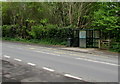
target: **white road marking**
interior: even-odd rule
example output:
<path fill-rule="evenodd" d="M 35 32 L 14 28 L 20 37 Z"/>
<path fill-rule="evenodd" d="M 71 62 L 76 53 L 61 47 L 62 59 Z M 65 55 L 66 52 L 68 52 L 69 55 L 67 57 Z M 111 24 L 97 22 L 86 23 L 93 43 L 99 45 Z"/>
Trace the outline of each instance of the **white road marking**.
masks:
<path fill-rule="evenodd" d="M 36 49 L 34 48 L 28 48 L 31 49 Z"/>
<path fill-rule="evenodd" d="M 36 51 L 34 52 L 38 52 L 46 54 L 52 55 L 61 56 L 56 54 L 44 52 L 40 51 Z"/>
<path fill-rule="evenodd" d="M 56 56 L 60 56 L 62 55 L 58 55 Z"/>
<path fill-rule="evenodd" d="M 34 51 L 37 52 L 42 52 L 40 51 Z"/>
<path fill-rule="evenodd" d="M 28 65 L 35 66 L 36 64 L 31 63 L 27 63 Z"/>
<path fill-rule="evenodd" d="M 47 53 L 45 54 L 49 54 L 51 53 Z"/>
<path fill-rule="evenodd" d="M 87 61 L 99 63 L 111 65 L 116 66 L 120 66 L 120 65 L 111 63 L 99 61 L 89 59 L 79 58 L 74 58 L 77 59 L 83 60 Z"/>
<path fill-rule="evenodd" d="M 57 54 L 50 53 L 50 55 L 55 55 Z"/>
<path fill-rule="evenodd" d="M 64 74 L 64 76 L 76 79 L 81 80 L 83 79 L 69 74 Z"/>
<path fill-rule="evenodd" d="M 23 60 L 21 60 L 16 58 L 14 58 L 14 60 L 19 61 L 19 62 Z"/>
<path fill-rule="evenodd" d="M 61 56 L 61 55 L 50 53 L 48 54 L 56 56 Z"/>
<path fill-rule="evenodd" d="M 3 56 L 6 58 L 10 58 L 10 56 L 6 55 Z"/>
<path fill-rule="evenodd" d="M 111 65 L 116 66 L 120 66 L 120 65 L 111 63 L 99 61 L 89 59 L 81 58 L 76 58 L 74 59 L 79 59 L 87 61 L 99 63 Z M 40 51 L 36 51 L 34 52 L 39 52 L 52 55 L 58 56 L 62 56 L 60 55 L 56 55 L 58 54 L 49 53 Z M 73 54 L 72 53 L 72 55 L 73 55 Z M 74 55 L 75 55 L 75 54 L 74 53 Z M 84 56 L 83 55 L 83 57 L 84 57 Z"/>
<path fill-rule="evenodd" d="M 69 54 L 75 56 L 80 56 L 77 54 Z"/>
<path fill-rule="evenodd" d="M 48 71 L 54 72 L 55 70 L 45 67 L 42 68 Z"/>
<path fill-rule="evenodd" d="M 39 51 L 33 51 L 36 52 L 45 53 L 47 52 Z"/>

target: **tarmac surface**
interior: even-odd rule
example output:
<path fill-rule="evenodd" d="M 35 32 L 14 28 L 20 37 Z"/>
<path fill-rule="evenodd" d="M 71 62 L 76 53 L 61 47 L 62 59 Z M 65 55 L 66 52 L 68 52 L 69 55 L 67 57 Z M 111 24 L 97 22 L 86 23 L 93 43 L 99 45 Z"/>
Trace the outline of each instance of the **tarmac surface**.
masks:
<path fill-rule="evenodd" d="M 23 84 L 27 82 L 29 83 L 32 82 L 83 82 L 83 81 L 75 79 L 68 77 L 66 77 L 58 73 L 47 71 L 40 68 L 35 67 L 22 63 L 17 63 L 13 60 L 2 60 L 3 66 L 2 64 L 3 68 L 2 66 L 3 70 L 1 71 L 3 71 L 2 76 L 2 80 L 3 84 L 5 83 L 3 82 L 18 82 L 22 84 Z"/>
<path fill-rule="evenodd" d="M 112 56 L 110 56 L 98 51 L 98 52 L 91 53 L 83 52 L 84 51 L 77 52 L 65 50 L 61 47 L 42 46 L 27 44 L 8 42 L 3 42 L 2 49 L 3 50 L 2 55 L 3 59 L 7 59 L 16 61 L 16 63 L 14 64 L 21 62 L 19 63 L 24 63 L 28 65 L 30 65 L 47 70 L 51 72 L 56 72 L 62 74 L 62 75 L 71 77 L 77 79 L 81 79 L 85 81 L 94 82 L 117 82 L 118 80 L 118 65 L 119 67 L 118 62 L 117 56 L 113 57 L 110 57 L 115 55 L 109 54 Z M 87 48 L 86 50 L 88 50 Z"/>

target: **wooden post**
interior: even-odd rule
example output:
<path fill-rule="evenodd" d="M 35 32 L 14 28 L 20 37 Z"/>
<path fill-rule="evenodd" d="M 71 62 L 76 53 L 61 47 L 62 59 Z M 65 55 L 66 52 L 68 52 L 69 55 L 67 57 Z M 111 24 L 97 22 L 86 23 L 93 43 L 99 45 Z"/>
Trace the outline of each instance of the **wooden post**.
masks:
<path fill-rule="evenodd" d="M 101 48 L 101 40 L 99 40 L 98 45 L 99 48 Z"/>

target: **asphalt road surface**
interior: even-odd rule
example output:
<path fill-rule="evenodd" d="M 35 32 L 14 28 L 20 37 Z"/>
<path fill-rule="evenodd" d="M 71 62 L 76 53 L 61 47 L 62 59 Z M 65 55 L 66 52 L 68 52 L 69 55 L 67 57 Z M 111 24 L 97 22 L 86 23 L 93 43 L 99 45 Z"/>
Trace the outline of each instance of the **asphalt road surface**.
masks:
<path fill-rule="evenodd" d="M 29 65 L 33 66 L 40 67 L 49 71 L 56 72 L 57 72 L 64 75 L 65 76 L 69 76 L 76 79 L 81 79 L 90 82 L 118 82 L 118 64 L 117 59 L 109 59 L 111 60 L 105 59 L 108 61 L 97 60 L 99 59 L 95 60 L 95 58 L 93 61 L 92 56 L 94 54 L 82 53 L 62 50 L 58 48 L 48 47 L 39 46 L 35 45 L 23 44 L 19 43 L 3 42 L 2 45 L 2 54 L 3 58 L 12 59 L 16 61 L 17 62 L 21 62 L 26 63 Z M 84 57 L 87 56 L 91 56 L 91 59 L 88 59 Z M 104 57 L 103 59 L 105 60 Z"/>
<path fill-rule="evenodd" d="M 85 83 L 84 81 L 75 79 L 70 77 L 67 77 L 61 74 L 54 72 L 55 73 L 48 71 L 44 70 L 44 69 L 31 66 L 28 66 L 27 64 L 19 62 L 14 61 L 16 60 L 9 59 L 6 59 L 2 60 L 2 66 L 3 64 L 2 71 L 3 71 L 2 76 L 2 80 L 3 84 L 7 84 L 5 83 L 10 84 L 8 83 L 13 84 L 14 84 L 15 81 L 15 84 L 31 84 L 31 82 L 33 82 L 32 84 L 36 84 L 36 82 L 38 82 L 37 84 L 40 84 L 42 82 L 62 82 L 60 81 L 67 82 L 75 82 L 75 84 L 79 84 L 79 82 Z"/>

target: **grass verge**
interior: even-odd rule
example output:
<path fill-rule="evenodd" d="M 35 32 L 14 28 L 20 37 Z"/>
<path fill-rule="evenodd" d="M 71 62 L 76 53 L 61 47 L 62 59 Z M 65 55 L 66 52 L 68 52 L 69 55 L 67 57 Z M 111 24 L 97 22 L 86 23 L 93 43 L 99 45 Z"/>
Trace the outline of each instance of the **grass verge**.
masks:
<path fill-rule="evenodd" d="M 49 38 L 45 39 L 37 40 L 39 39 L 33 39 L 27 40 L 29 39 L 15 38 L 4 37 L 1 39 L 0 37 L 0 40 L 5 40 L 15 42 L 20 42 L 29 43 L 33 43 L 43 45 L 48 45 L 55 46 L 53 45 L 58 46 L 66 46 L 67 45 L 67 41 L 62 42 L 64 41 L 60 41 L 60 39 Z M 120 50 L 118 46 L 117 48 L 119 49 L 114 48 L 113 50 L 113 48 L 109 49 L 108 50 L 108 51 L 113 52 L 115 52 L 120 53 Z"/>
<path fill-rule="evenodd" d="M 29 39 L 16 38 L 3 37 L 2 40 L 12 41 L 15 42 L 19 42 L 32 43 L 40 44 L 45 45 L 52 45 L 65 46 L 67 42 L 65 41 L 63 42 L 57 39 L 50 38 L 38 40 L 39 39 L 33 39 L 27 40 Z"/>

